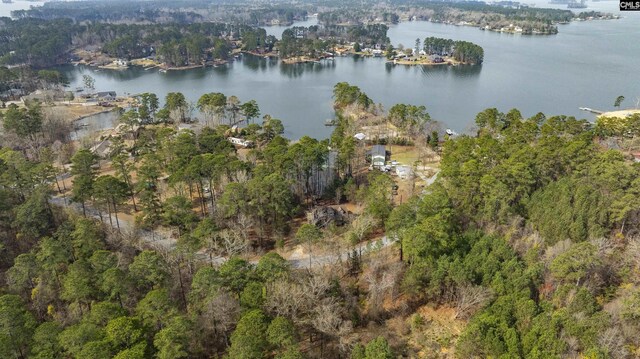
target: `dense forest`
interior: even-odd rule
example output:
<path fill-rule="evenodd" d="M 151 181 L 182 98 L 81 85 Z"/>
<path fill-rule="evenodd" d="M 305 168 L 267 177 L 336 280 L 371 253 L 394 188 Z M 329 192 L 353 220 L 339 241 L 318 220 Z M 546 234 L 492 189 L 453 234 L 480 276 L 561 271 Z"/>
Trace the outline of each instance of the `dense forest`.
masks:
<path fill-rule="evenodd" d="M 388 230 L 396 232 L 402 239 L 402 253 L 408 265 L 403 286 L 425 300 L 443 303 L 461 301 L 475 309 L 467 315 L 471 318 L 455 347 L 459 357 L 514 357 L 545 358 L 575 356 L 620 358 L 628 356 L 636 344 L 638 292 L 634 273 L 638 270 L 637 206 L 632 199 L 636 190 L 638 169 L 618 151 L 600 148 L 595 141 L 597 131 L 588 122 L 562 116 L 547 118 L 541 114 L 525 120 L 516 109 L 504 114 L 490 108 L 477 116 L 478 136 L 446 141 L 443 152 L 441 181 L 425 196 L 395 209 L 387 223 Z"/>
<path fill-rule="evenodd" d="M 63 19 L 48 21 L 30 18 L 18 20 L 2 19 L 3 25 L 0 29 L 0 36 L 9 40 L 0 42 L 0 62 L 6 64 L 26 64 L 36 67 L 45 67 L 67 62 L 70 50 L 88 47 L 96 47 L 109 56 L 130 59 L 156 55 L 165 62 L 172 65 L 196 64 L 208 58 L 217 59 L 225 59 L 229 56 L 234 40 L 246 40 L 246 47 L 271 49 L 276 39 L 267 38 L 265 30 L 248 26 L 219 23 L 123 25 L 95 23 L 90 25 L 78 25 L 67 19 Z"/>
<path fill-rule="evenodd" d="M 0 64 L 17 64 L 26 63 L 35 67 L 44 67 L 53 65 L 66 60 L 66 56 L 70 50 L 73 36 L 79 31 L 78 26 L 73 24 L 71 20 L 63 19 L 48 21 L 30 18 L 21 20 L 12 20 L 8 18 L 0 18 L 0 38 L 4 39 L 0 43 Z"/>
<path fill-rule="evenodd" d="M 227 59 L 231 50 L 229 39 L 239 39 L 245 34 L 256 31 L 250 27 L 234 26 L 218 23 L 203 23 L 183 26 L 177 25 L 110 25 L 96 24 L 86 33 L 81 35 L 82 37 L 99 39 L 98 44 L 102 43 L 102 51 L 110 56 L 127 59 L 144 57 L 152 54 L 155 48 L 158 55 L 168 63 L 172 64 L 185 63 L 199 63 L 208 56 L 220 59 Z"/>
<path fill-rule="evenodd" d="M 637 282 L 640 253 L 637 194 L 640 169 L 619 150 L 606 148 L 606 141 L 638 137 L 637 117 L 624 120 L 603 119 L 595 124 L 565 116 L 523 118 L 519 111 L 484 110 L 476 116 L 477 133 L 428 143 L 441 154 L 439 179 L 401 204 L 392 200 L 393 178 L 385 172 L 361 172 L 361 150 L 353 136 L 363 115 L 389 121 L 417 140 L 433 122 L 423 106 L 399 104 L 385 112 L 357 87 L 341 82 L 334 89 L 337 126 L 330 139 L 287 141 L 281 121 L 266 115 L 257 123 L 261 111 L 256 103 L 217 93 L 204 94 L 197 104 L 212 120 L 199 131 L 177 130 L 173 124 L 184 121 L 189 108 L 182 93 L 170 93 L 161 109 L 155 94 L 140 94 L 138 105 L 120 117 L 126 129 L 103 158 L 82 147 L 65 156 L 50 131 L 40 103 L 3 111 L 0 157 L 0 284 L 0 354 L 8 358 L 204 358 L 225 355 L 230 358 L 300 358 L 349 357 L 362 359 L 425 356 L 558 358 L 575 356 L 622 358 L 637 355 L 640 291 Z M 319 201 L 357 204 L 363 208 L 345 227 L 319 226 L 299 221 Z M 345 261 L 312 265 L 312 252 L 332 243 L 346 243 L 349 255 Z M 255 148 L 239 150 L 227 140 L 231 123 L 246 123 L 237 135 L 255 143 Z M 382 231 L 398 242 L 363 253 L 361 244 Z M 308 264 L 278 254 L 291 245 L 309 249 Z M 456 313 L 442 325 L 428 310 Z M 70 164 L 70 180 L 62 176 L 61 162 Z"/>
<path fill-rule="evenodd" d="M 274 23 L 290 24 L 295 20 L 304 20 L 307 15 L 307 9 L 294 6 L 261 4 L 257 7 L 255 2 L 235 1 L 229 1 L 213 3 L 209 1 L 195 0 L 183 0 L 179 2 L 162 0 L 146 1 L 135 1 L 113 0 L 108 3 L 99 1 L 63 2 L 49 2 L 31 9 L 14 11 L 11 15 L 16 18 L 22 18 L 29 17 L 43 19 L 53 19 L 64 18 L 71 19 L 75 22 L 82 22 L 87 21 L 105 23 L 179 23 L 183 24 L 209 22 L 227 22 L 257 26 Z"/>
<path fill-rule="evenodd" d="M 512 25 L 522 27 L 524 34 L 540 33 L 545 34 L 554 34 L 558 32 L 556 24 L 570 21 L 575 17 L 580 17 L 569 10 L 565 10 L 530 7 L 525 5 L 513 6 L 503 6 L 481 2 L 397 1 L 392 5 L 365 6 L 361 4 L 347 3 L 341 8 L 321 12 L 318 18 L 321 23 L 326 25 L 343 24 L 364 24 L 376 22 L 395 23 L 399 20 L 423 20 L 444 23 L 470 25 L 495 30 Z M 601 17 L 606 15 L 601 13 L 594 13 L 593 17 Z"/>

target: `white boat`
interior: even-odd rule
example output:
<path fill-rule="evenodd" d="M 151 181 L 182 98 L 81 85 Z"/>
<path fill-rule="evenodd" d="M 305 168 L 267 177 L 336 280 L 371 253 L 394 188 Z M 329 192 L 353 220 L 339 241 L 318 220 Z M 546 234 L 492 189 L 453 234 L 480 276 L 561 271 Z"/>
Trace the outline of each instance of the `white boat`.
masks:
<path fill-rule="evenodd" d="M 161 73 L 165 73 L 168 71 L 165 69 L 160 69 L 159 72 Z"/>
<path fill-rule="evenodd" d="M 452 136 L 457 136 L 458 134 L 454 131 L 450 129 L 446 129 L 445 132 L 447 135 Z"/>

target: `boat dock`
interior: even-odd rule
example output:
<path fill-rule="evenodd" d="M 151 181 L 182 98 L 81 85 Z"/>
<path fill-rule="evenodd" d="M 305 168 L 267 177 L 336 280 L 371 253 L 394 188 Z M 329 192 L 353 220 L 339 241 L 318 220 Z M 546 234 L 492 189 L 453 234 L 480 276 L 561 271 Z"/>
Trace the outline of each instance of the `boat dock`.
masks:
<path fill-rule="evenodd" d="M 585 111 L 590 112 L 595 114 L 600 115 L 604 113 L 604 111 L 597 110 L 586 107 L 580 107 L 579 109 L 583 111 Z"/>

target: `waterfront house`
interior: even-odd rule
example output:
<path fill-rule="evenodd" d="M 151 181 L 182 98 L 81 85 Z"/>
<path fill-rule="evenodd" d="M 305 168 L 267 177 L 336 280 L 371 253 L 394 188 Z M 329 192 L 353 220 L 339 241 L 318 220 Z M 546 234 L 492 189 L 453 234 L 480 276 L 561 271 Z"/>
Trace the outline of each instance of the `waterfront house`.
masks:
<path fill-rule="evenodd" d="M 116 98 L 116 92 L 114 91 L 105 91 L 103 92 L 97 92 L 95 96 L 96 99 L 103 101 L 114 101 Z"/>
<path fill-rule="evenodd" d="M 129 61 L 128 61 L 125 59 L 117 59 L 113 61 L 113 63 L 114 65 L 120 67 L 125 67 L 129 66 Z"/>
<path fill-rule="evenodd" d="M 431 62 L 436 63 L 443 63 L 444 61 L 444 60 L 441 56 L 435 55 L 431 55 L 429 58 Z"/>

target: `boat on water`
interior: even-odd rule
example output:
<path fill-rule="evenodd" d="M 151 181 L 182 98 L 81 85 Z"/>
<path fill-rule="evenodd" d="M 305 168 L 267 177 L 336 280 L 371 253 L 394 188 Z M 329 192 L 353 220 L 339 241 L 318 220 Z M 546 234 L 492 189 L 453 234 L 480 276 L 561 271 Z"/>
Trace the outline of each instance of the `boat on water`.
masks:
<path fill-rule="evenodd" d="M 160 69 L 159 72 L 162 73 L 167 73 L 167 70 L 165 69 Z"/>

